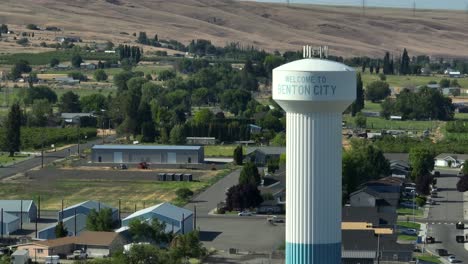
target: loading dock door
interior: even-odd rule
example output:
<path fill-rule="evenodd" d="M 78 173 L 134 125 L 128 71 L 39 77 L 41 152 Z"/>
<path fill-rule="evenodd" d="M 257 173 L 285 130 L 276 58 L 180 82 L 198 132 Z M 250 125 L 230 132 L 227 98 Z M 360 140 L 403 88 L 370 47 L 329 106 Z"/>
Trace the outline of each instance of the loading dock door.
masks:
<path fill-rule="evenodd" d="M 176 155 L 176 153 L 170 152 L 168 152 L 168 163 L 171 164 L 176 164 L 177 160 Z"/>
<path fill-rule="evenodd" d="M 114 163 L 123 163 L 123 157 L 122 152 L 114 152 Z"/>

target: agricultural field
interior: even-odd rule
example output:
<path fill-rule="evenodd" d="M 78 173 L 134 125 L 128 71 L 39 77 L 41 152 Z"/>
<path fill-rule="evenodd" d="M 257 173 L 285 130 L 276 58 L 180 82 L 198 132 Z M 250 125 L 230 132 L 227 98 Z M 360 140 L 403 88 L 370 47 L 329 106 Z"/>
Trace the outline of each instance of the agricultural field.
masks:
<path fill-rule="evenodd" d="M 367 117 L 367 123 L 366 125 L 367 129 L 376 130 L 383 130 L 381 129 L 390 130 L 401 130 L 418 131 L 422 131 L 427 130 L 434 131 L 437 127 L 441 126 L 445 123 L 441 121 L 418 121 L 408 120 L 404 121 L 394 120 L 387 120 L 383 118 L 379 117 Z M 343 116 L 343 120 L 347 122 L 348 125 L 354 126 L 354 118 L 349 115 Z"/>
<path fill-rule="evenodd" d="M 75 168 L 49 168 L 42 170 L 32 171 L 25 175 L 18 175 L 2 180 L 0 187 L 0 196 L 6 199 L 33 199 L 37 201 L 39 195 L 41 200 L 41 209 L 48 210 L 60 210 L 62 198 L 64 201 L 64 205 L 67 206 L 88 200 L 96 200 L 117 207 L 120 198 L 123 212 L 133 212 L 136 206 L 137 210 L 150 205 L 162 202 L 172 202 L 179 205 L 185 203 L 177 199 L 175 191 L 180 188 L 188 188 L 197 193 L 212 185 L 219 179 L 229 173 L 230 169 L 218 170 L 206 170 L 208 171 L 178 169 L 177 172 L 194 174 L 194 182 L 160 182 L 156 180 L 158 172 L 167 172 L 163 170 L 140 171 L 136 170 L 121 171 L 108 168 L 95 168 L 91 170 Z"/>
<path fill-rule="evenodd" d="M 390 75 L 386 75 L 386 82 L 389 83 L 390 87 L 403 87 L 407 86 L 410 87 L 414 87 L 427 84 L 432 81 L 439 83 L 441 79 L 451 79 L 443 75 L 427 76 L 408 76 Z M 364 87 L 370 83 L 374 81 L 380 80 L 379 75 L 375 74 L 370 74 L 367 68 L 367 72 L 361 75 Z M 458 83 L 463 87 L 468 87 L 468 78 L 458 78 Z M 360 72 L 360 68 L 356 71 Z"/>
<path fill-rule="evenodd" d="M 234 149 L 238 146 L 236 145 L 214 145 L 212 146 L 204 146 L 205 156 L 206 157 L 232 157 L 233 155 Z M 246 151 L 246 149 L 244 146 L 243 148 L 243 152 L 245 155 Z"/>

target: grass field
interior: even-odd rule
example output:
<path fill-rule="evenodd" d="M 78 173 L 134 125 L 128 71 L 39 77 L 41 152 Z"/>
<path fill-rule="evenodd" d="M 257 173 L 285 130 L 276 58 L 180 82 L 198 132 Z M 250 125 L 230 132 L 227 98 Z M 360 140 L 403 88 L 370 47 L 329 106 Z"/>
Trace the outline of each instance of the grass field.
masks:
<path fill-rule="evenodd" d="M 365 101 L 365 103 L 363 111 L 366 111 L 379 112 L 383 109 L 381 109 L 381 104 L 379 103 L 374 103 L 370 101 Z"/>
<path fill-rule="evenodd" d="M 382 130 L 380 129 L 395 130 L 408 130 L 423 131 L 427 129 L 432 130 L 436 128 L 444 122 L 438 121 L 417 121 L 407 120 L 405 121 L 389 120 L 379 117 L 367 117 L 367 129 Z M 342 117 L 346 122 L 354 127 L 354 119 L 349 115 Z"/>
<path fill-rule="evenodd" d="M 205 146 L 204 149 L 206 158 L 207 157 L 233 157 L 233 155 L 234 149 L 238 146 L 236 145 L 216 145 L 212 146 Z M 244 146 L 243 150 L 244 154 L 246 153 L 246 149 Z"/>
<path fill-rule="evenodd" d="M 414 87 L 427 84 L 432 81 L 439 83 L 441 79 L 448 78 L 448 77 L 442 75 L 430 76 L 408 76 L 390 75 L 386 75 L 386 82 L 389 83 L 390 87 Z M 370 74 L 367 69 L 366 73 L 361 75 L 363 81 L 364 87 L 373 81 L 381 80 L 377 74 Z M 459 84 L 463 87 L 468 87 L 468 78 L 460 78 L 456 80 L 458 80 Z"/>
<path fill-rule="evenodd" d="M 64 200 L 64 205 L 68 206 L 88 200 L 96 200 L 117 207 L 120 198 L 123 212 L 132 212 L 136 209 L 138 210 L 151 205 L 162 202 L 172 202 L 181 206 L 184 202 L 177 199 L 175 191 L 180 188 L 188 188 L 196 193 L 201 191 L 215 183 L 219 179 L 231 171 L 229 169 L 216 171 L 203 171 L 199 181 L 189 182 L 161 182 L 153 180 L 133 180 L 130 178 L 121 178 L 117 177 L 113 179 L 95 178 L 91 177 L 85 178 L 55 177 L 56 178 L 46 180 L 32 179 L 26 176 L 4 180 L 0 186 L 0 197 L 7 199 L 32 199 L 36 200 L 39 195 L 41 198 L 41 209 L 48 210 L 56 210 L 60 208 L 62 199 Z"/>
<path fill-rule="evenodd" d="M 415 241 L 417 240 L 417 236 L 413 236 L 409 235 L 399 234 L 398 236 L 398 240 L 405 241 Z"/>
<path fill-rule="evenodd" d="M 468 120 L 468 113 L 455 113 L 455 119 L 464 120 Z"/>
<path fill-rule="evenodd" d="M 1 153 L 3 154 L 0 154 L 0 166 L 4 165 L 8 163 L 21 161 L 26 159 L 30 157 L 26 155 L 16 155 L 13 157 L 9 157 L 9 154 L 5 153 Z"/>

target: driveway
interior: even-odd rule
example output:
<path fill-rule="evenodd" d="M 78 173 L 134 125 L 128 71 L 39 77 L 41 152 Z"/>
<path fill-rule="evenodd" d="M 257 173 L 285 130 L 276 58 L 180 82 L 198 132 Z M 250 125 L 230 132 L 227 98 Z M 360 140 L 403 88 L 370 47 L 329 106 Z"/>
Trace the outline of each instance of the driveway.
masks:
<path fill-rule="evenodd" d="M 240 217 L 236 215 L 210 215 L 209 212 L 216 208 L 218 203 L 225 200 L 225 193 L 228 188 L 237 184 L 241 170 L 236 170 L 231 173 L 203 192 L 194 198 L 184 207 L 192 211 L 196 206 L 197 214 L 196 225 L 200 232 L 200 237 L 206 248 L 215 248 L 221 250 L 226 250 L 233 248 L 243 251 L 258 252 L 270 252 L 284 244 L 285 238 L 285 225 L 281 224 L 271 225 L 266 220 L 266 216 L 250 216 Z"/>

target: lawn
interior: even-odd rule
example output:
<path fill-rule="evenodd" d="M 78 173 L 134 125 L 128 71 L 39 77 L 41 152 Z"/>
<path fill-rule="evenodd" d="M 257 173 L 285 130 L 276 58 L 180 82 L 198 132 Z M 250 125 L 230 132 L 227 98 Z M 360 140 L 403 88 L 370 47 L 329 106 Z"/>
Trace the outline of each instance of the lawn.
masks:
<path fill-rule="evenodd" d="M 175 190 L 182 188 L 188 188 L 196 193 L 200 192 L 213 184 L 222 177 L 224 177 L 230 171 L 226 169 L 217 171 L 203 171 L 199 181 L 187 182 L 161 182 L 153 180 L 146 180 L 142 179 L 134 180 L 128 177 L 105 178 L 81 177 L 63 177 L 53 176 L 53 179 L 30 179 L 27 177 L 22 177 L 14 179 L 4 180 L 0 186 L 0 197 L 7 199 L 33 199 L 37 201 L 37 197 L 41 196 L 41 209 L 48 210 L 56 210 L 60 209 L 63 198 L 65 207 L 88 200 L 94 200 L 102 202 L 111 206 L 118 207 L 119 199 L 121 200 L 121 207 L 123 212 L 132 212 L 157 203 L 166 202 L 173 202 L 178 205 L 185 203 L 176 198 Z"/>
<path fill-rule="evenodd" d="M 383 109 L 381 109 L 381 104 L 379 103 L 374 103 L 370 101 L 365 101 L 365 103 L 363 111 L 379 112 Z"/>
<path fill-rule="evenodd" d="M 397 211 L 398 215 L 406 216 L 411 217 L 413 216 L 413 209 L 409 208 L 398 208 Z M 423 210 L 421 209 L 414 209 L 414 213 L 416 217 L 422 216 L 423 214 Z"/>
<path fill-rule="evenodd" d="M 420 226 L 422 226 L 418 223 L 412 222 L 406 222 L 401 221 L 397 222 L 397 225 L 401 227 L 409 228 L 413 229 L 420 230 Z"/>
<path fill-rule="evenodd" d="M 429 262 L 436 263 L 442 263 L 439 258 L 440 257 L 438 257 L 434 255 L 426 254 L 422 254 L 418 256 L 415 256 L 417 259 Z"/>
<path fill-rule="evenodd" d="M 233 157 L 233 155 L 234 149 L 238 146 L 236 145 L 214 145 L 210 146 L 205 146 L 204 149 L 205 153 L 205 157 Z M 243 150 L 244 154 L 246 153 L 246 149 L 244 146 Z"/>
<path fill-rule="evenodd" d="M 455 119 L 464 120 L 468 120 L 468 113 L 455 113 Z"/>
<path fill-rule="evenodd" d="M 413 236 L 409 235 L 399 234 L 398 236 L 398 240 L 403 241 L 415 241 L 417 240 L 417 236 Z"/>
<path fill-rule="evenodd" d="M 4 165 L 8 163 L 14 162 L 18 162 L 26 159 L 30 157 L 27 155 L 16 155 L 13 157 L 9 157 L 9 154 L 5 153 L 1 153 L 0 156 L 0 166 Z"/>
<path fill-rule="evenodd" d="M 386 82 L 389 83 L 390 87 L 395 87 L 416 86 L 425 85 L 432 81 L 440 82 L 440 80 L 445 78 L 450 79 L 447 77 L 442 75 L 430 76 L 408 76 L 390 75 L 386 75 Z M 364 87 L 373 81 L 381 80 L 377 74 L 370 74 L 367 68 L 367 72 L 361 75 L 363 81 Z M 468 78 L 459 78 L 457 80 L 462 87 L 468 87 Z M 360 68 L 358 71 L 360 72 Z"/>

